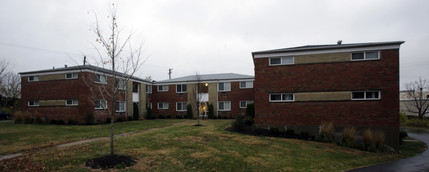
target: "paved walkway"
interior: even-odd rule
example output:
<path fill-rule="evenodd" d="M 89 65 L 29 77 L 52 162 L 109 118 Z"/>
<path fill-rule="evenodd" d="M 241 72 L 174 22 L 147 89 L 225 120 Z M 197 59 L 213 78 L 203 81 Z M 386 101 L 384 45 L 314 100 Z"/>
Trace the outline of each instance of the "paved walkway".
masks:
<path fill-rule="evenodd" d="M 396 161 L 389 163 L 385 164 L 381 164 L 362 168 L 349 171 L 352 172 L 425 172 L 429 171 L 429 149 L 426 149 L 423 153 L 413 157 Z M 408 130 L 408 136 L 426 143 L 427 146 L 429 146 L 429 131 L 424 131 Z"/>
<path fill-rule="evenodd" d="M 62 144 L 48 147 L 40 148 L 38 150 L 55 147 L 58 148 L 63 148 L 77 145 L 81 145 L 81 144 L 93 142 L 103 140 L 107 140 L 111 137 L 97 137 L 99 138 L 94 138 L 83 140 L 67 143 Z M 186 121 L 182 122 L 181 122 L 163 126 L 159 127 L 151 128 L 144 130 L 130 132 L 114 135 L 114 137 L 121 137 L 129 135 L 135 133 L 141 133 L 153 131 L 163 128 L 167 128 L 177 126 L 185 123 Z M 17 153 L 1 156 L 0 157 L 0 161 L 6 159 L 8 159 L 18 157 L 24 155 L 26 151 L 18 153 Z"/>

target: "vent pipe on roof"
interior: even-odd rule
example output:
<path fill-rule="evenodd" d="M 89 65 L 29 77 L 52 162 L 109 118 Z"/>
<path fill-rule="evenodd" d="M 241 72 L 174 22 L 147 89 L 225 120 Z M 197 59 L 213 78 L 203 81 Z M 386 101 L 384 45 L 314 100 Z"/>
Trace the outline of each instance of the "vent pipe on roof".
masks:
<path fill-rule="evenodd" d="M 171 79 L 172 69 L 173 68 L 169 68 L 169 74 L 168 72 L 169 76 L 169 79 Z"/>
<path fill-rule="evenodd" d="M 67 64 L 65 64 L 64 67 L 67 68 Z"/>
<path fill-rule="evenodd" d="M 337 45 L 341 45 L 342 44 L 342 40 L 338 40 L 337 43 Z"/>

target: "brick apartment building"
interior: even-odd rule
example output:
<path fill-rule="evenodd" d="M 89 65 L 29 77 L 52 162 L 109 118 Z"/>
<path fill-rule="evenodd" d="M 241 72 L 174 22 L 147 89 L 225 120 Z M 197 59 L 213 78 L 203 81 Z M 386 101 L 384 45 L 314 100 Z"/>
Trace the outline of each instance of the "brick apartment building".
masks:
<path fill-rule="evenodd" d="M 111 100 L 107 94 L 101 90 L 107 89 L 111 89 L 114 81 L 112 75 L 112 71 L 89 65 L 78 66 L 61 68 L 20 73 L 21 75 L 21 94 L 22 102 L 21 106 L 23 111 L 27 111 L 31 113 L 37 112 L 43 115 L 47 121 L 54 120 L 62 120 L 66 122 L 70 120 L 78 121 L 83 124 L 86 113 L 90 113 L 94 114 L 95 118 L 101 121 L 105 121 L 107 117 L 105 110 L 112 106 L 109 103 Z M 116 113 L 123 118 L 127 116 L 132 116 L 134 110 L 133 106 L 138 106 L 141 118 L 146 110 L 146 86 L 153 83 L 134 77 L 130 78 L 127 84 L 124 81 L 125 75 L 118 72 L 117 79 L 121 80 L 117 87 L 125 90 L 117 97 L 116 108 Z"/>
<path fill-rule="evenodd" d="M 344 126 L 355 126 L 359 130 L 370 128 L 383 131 L 386 137 L 386 143 L 398 150 L 399 143 L 399 49 L 402 42 L 392 42 L 345 44 L 339 44 L 306 46 L 254 52 L 252 54 L 255 67 L 255 79 L 254 83 L 255 91 L 255 124 L 259 127 L 277 127 L 281 129 L 292 128 L 297 132 L 306 131 L 313 135 L 317 135 L 322 121 L 333 122 L 337 131 L 341 131 Z"/>
<path fill-rule="evenodd" d="M 229 73 L 220 74 L 192 75 L 173 79 L 156 82 L 154 85 L 152 102 L 157 102 L 156 107 L 153 103 L 153 114 L 163 115 L 182 116 L 186 114 L 186 107 L 188 104 L 195 105 L 195 100 L 199 98 L 201 113 L 203 115 L 207 115 L 208 109 L 208 105 L 211 104 L 214 106 L 214 115 L 219 118 L 232 118 L 239 114 L 244 114 L 247 104 L 253 103 L 254 96 L 253 89 L 253 76 Z M 194 108 L 194 116 L 197 114 Z"/>
<path fill-rule="evenodd" d="M 154 115 L 173 118 L 186 116 L 187 104 L 191 104 L 196 98 L 197 94 L 200 98 L 201 114 L 207 115 L 209 103 L 214 106 L 214 113 L 216 117 L 225 118 L 223 117 L 232 118 L 239 114 L 244 114 L 247 104 L 253 103 L 253 76 L 244 75 L 230 73 L 220 74 L 199 75 L 199 80 L 197 81 L 193 75 L 174 79 L 157 82 L 150 82 L 133 76 L 128 83 L 119 84 L 124 92 L 120 94 L 116 103 L 116 112 L 118 116 L 125 120 L 129 117 L 133 116 L 134 110 L 137 106 L 140 119 L 145 117 L 146 111 L 146 107 L 150 106 Z M 104 122 L 107 117 L 106 113 L 110 106 L 110 100 L 106 93 L 101 93 L 100 90 L 106 89 L 110 89 L 114 81 L 110 70 L 88 65 L 82 66 L 78 66 L 20 73 L 22 82 L 22 110 L 32 113 L 37 112 L 43 115 L 47 121 L 54 120 L 61 120 L 66 121 L 73 120 L 83 123 L 86 114 L 92 113 L 98 121 Z M 119 73 L 117 79 L 123 79 L 127 77 Z M 197 82 L 200 86 L 198 92 L 195 87 Z M 194 109 L 194 118 L 197 113 Z"/>

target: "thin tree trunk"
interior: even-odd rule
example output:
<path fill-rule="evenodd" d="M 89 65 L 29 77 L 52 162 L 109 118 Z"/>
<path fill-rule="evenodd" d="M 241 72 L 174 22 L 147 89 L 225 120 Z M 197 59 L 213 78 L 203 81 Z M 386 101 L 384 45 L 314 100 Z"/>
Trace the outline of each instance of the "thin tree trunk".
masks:
<path fill-rule="evenodd" d="M 110 124 L 111 124 L 110 135 L 110 154 L 113 155 L 114 155 L 114 116 L 112 116 Z"/>

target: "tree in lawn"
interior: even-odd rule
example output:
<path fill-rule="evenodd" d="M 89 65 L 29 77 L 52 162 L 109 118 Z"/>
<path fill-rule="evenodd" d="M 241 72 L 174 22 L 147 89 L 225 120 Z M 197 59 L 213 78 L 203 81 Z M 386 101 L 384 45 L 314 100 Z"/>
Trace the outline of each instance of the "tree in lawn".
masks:
<path fill-rule="evenodd" d="M 18 100 L 21 94 L 21 77 L 17 74 L 10 71 L 9 72 L 10 65 L 8 61 L 6 60 L 0 60 L 0 93 L 2 102 L 0 103 L 4 106 L 6 106 L 10 107 L 10 113 L 13 114 L 19 107 L 19 100 Z"/>
<path fill-rule="evenodd" d="M 200 103 L 202 100 L 202 96 L 200 96 L 199 91 L 200 91 L 201 77 L 197 72 L 195 75 L 195 84 L 193 90 L 192 89 L 190 90 L 191 92 L 187 94 L 191 94 L 191 99 L 190 104 L 191 102 L 192 111 L 196 112 L 196 115 L 198 123 L 197 126 L 200 126 Z"/>
<path fill-rule="evenodd" d="M 109 21 L 109 27 L 107 35 L 104 34 L 102 29 L 99 24 L 97 16 L 95 14 L 96 24 L 93 32 L 96 34 L 98 46 L 94 45 L 95 50 L 97 51 L 98 56 L 95 60 L 98 66 L 112 70 L 110 74 L 113 83 L 103 84 L 95 88 L 90 87 L 91 92 L 95 95 L 102 97 L 102 100 L 109 100 L 106 104 L 99 102 L 106 115 L 110 118 L 110 154 L 114 155 L 114 125 L 117 101 L 119 96 L 125 94 L 125 86 L 144 62 L 139 59 L 142 53 L 142 48 L 141 44 L 137 50 L 133 49 L 131 42 L 132 32 L 122 37 L 121 32 L 118 27 L 117 12 L 117 7 L 113 3 L 108 17 Z M 102 78 L 107 81 L 105 74 Z M 95 78 L 100 80 L 96 74 Z"/>
<path fill-rule="evenodd" d="M 429 90 L 429 83 L 426 79 L 419 78 L 419 80 L 405 84 L 405 89 L 407 90 L 406 94 L 406 98 L 410 100 L 405 104 L 409 112 L 418 114 L 419 119 L 422 119 L 429 107 L 429 101 L 428 97 L 424 93 Z"/>

